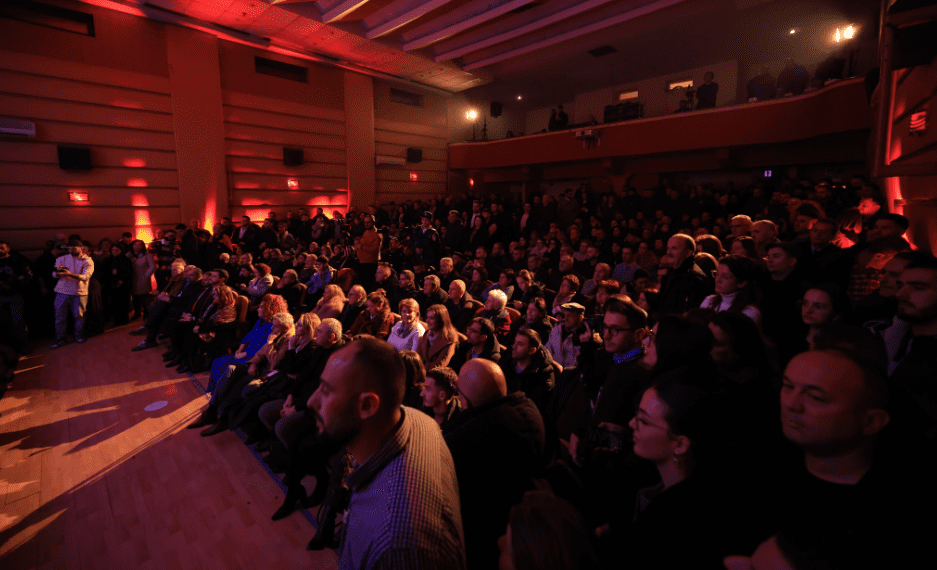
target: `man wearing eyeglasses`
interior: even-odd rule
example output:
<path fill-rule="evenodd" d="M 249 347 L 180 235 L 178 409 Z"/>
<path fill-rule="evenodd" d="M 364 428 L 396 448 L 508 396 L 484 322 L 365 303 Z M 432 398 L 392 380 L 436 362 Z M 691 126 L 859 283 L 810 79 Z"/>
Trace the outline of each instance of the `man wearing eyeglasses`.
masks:
<path fill-rule="evenodd" d="M 606 304 L 606 310 L 602 325 L 602 344 L 595 343 L 590 327 L 580 338 L 582 348 L 580 363 L 583 384 L 589 401 L 587 414 L 578 428 L 569 438 L 569 452 L 571 457 L 588 470 L 583 474 L 589 478 L 588 462 L 597 448 L 620 450 L 622 441 L 630 441 L 631 433 L 627 427 L 629 416 L 634 410 L 634 404 L 649 382 L 651 374 L 640 364 L 645 350 L 642 342 L 647 335 L 647 313 L 623 295 L 613 295 Z M 604 469 L 596 469 L 592 475 L 608 477 L 609 473 Z"/>

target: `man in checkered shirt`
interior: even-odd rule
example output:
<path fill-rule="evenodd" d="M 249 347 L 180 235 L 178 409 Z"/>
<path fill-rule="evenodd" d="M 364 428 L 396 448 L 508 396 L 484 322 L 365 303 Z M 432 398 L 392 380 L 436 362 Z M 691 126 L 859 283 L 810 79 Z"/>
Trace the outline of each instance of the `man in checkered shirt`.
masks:
<path fill-rule="evenodd" d="M 358 467 L 346 480 L 352 496 L 344 518 L 339 565 L 340 569 L 435 569 L 458 570 L 466 568 L 459 493 L 453 460 L 439 428 L 433 419 L 420 411 L 402 406 L 405 387 L 405 369 L 399 353 L 387 342 L 367 337 L 355 341 L 331 356 L 322 374 L 320 386 L 308 401 L 308 408 L 315 411 L 319 434 L 337 446 L 345 446 Z"/>

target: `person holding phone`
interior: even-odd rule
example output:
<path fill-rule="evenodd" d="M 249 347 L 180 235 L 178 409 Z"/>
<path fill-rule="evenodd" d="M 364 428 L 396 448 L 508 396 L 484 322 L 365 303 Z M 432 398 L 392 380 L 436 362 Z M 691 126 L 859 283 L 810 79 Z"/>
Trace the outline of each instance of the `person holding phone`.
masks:
<path fill-rule="evenodd" d="M 50 348 L 56 349 L 66 344 L 66 332 L 69 311 L 74 317 L 74 334 L 77 344 L 85 343 L 84 330 L 84 318 L 88 297 L 88 285 L 90 278 L 94 271 L 94 263 L 90 256 L 83 254 L 81 241 L 73 238 L 68 245 L 68 254 L 58 257 L 55 262 L 53 276 L 58 281 L 55 287 L 56 296 L 54 305 L 55 311 L 55 327 L 56 341 Z"/>

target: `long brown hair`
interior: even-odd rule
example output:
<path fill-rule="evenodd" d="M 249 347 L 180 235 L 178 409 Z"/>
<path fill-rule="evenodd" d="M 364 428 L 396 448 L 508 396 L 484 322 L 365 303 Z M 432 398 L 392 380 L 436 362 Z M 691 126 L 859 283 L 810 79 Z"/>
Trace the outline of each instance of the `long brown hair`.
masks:
<path fill-rule="evenodd" d="M 440 324 L 440 330 L 443 337 L 450 341 L 455 342 L 458 338 L 458 332 L 452 324 L 448 310 L 443 304 L 437 304 L 430 306 L 427 310 L 427 315 L 432 311 L 435 315 L 437 320 Z"/>

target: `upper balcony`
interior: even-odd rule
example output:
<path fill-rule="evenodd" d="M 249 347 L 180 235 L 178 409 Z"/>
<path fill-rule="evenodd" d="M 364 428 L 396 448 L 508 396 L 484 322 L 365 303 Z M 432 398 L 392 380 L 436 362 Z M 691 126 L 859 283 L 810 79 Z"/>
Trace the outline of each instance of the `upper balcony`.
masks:
<path fill-rule="evenodd" d="M 670 153 L 695 150 L 726 148 L 769 143 L 788 143 L 836 133 L 867 130 L 871 127 L 872 113 L 866 97 L 863 79 L 859 78 L 833 83 L 819 90 L 801 95 L 759 102 L 588 127 L 597 134 L 595 141 L 576 138 L 578 128 L 486 142 L 455 143 L 449 144 L 449 168 L 456 170 L 496 169 L 531 165 Z"/>

